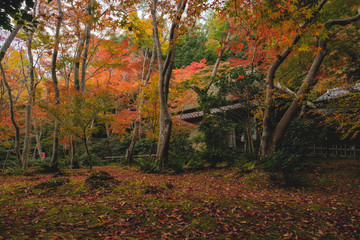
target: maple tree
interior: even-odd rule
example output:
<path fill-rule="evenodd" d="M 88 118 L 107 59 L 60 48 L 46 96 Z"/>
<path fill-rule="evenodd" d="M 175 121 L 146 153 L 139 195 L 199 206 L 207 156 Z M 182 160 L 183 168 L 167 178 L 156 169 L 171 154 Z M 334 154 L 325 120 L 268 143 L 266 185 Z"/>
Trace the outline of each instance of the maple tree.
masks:
<path fill-rule="evenodd" d="M 101 2 L 90 0 L 62 1 L 47 1 L 37 0 L 34 5 L 36 26 L 21 21 L 15 22 L 13 30 L 4 41 L 0 55 L 3 62 L 3 83 L 8 82 L 7 95 L 1 95 L 9 101 L 10 111 L 2 110 L 4 131 L 13 131 L 11 138 L 17 139 L 16 146 L 25 168 L 34 142 L 38 153 L 42 151 L 41 138 L 52 139 L 51 157 L 54 170 L 65 153 L 61 146 L 70 147 L 72 163 L 76 152 L 83 153 L 86 149 L 75 150 L 76 144 L 90 144 L 94 135 L 91 130 L 101 126 L 107 138 L 131 136 L 131 142 L 126 156 L 129 163 L 136 147 L 136 140 L 143 135 L 158 142 L 156 168 L 164 168 L 168 161 L 168 152 L 172 129 L 175 134 L 188 126 L 177 119 L 178 129 L 172 128 L 173 116 L 194 103 L 197 97 L 208 93 L 218 75 L 218 69 L 223 67 L 225 71 L 240 66 L 245 67 L 249 66 L 260 71 L 267 71 L 265 104 L 258 98 L 259 107 L 256 115 L 263 117 L 261 151 L 263 155 L 271 154 L 282 139 L 290 122 L 299 113 L 305 111 L 305 105 L 315 107 L 307 98 L 313 98 L 330 86 L 340 86 L 344 83 L 353 83 L 357 81 L 357 68 L 352 66 L 357 57 L 343 48 L 351 48 L 353 52 L 359 52 L 355 42 L 359 39 L 356 29 L 358 22 L 357 6 L 353 0 L 336 2 L 330 1 L 307 1 L 303 2 L 282 0 L 272 1 L 207 1 L 203 0 L 185 1 L 116 1 L 108 0 Z M 285 116 L 273 118 L 279 97 L 293 102 L 288 109 L 284 108 Z M 104 98 L 108 98 L 107 103 L 92 114 L 90 104 L 86 103 L 85 96 L 94 104 L 103 102 Z M 75 117 L 71 114 L 61 117 L 54 111 L 70 111 L 70 105 L 80 113 Z M 21 66 L 12 63 L 16 55 L 22 59 Z M 53 122 L 43 121 L 49 113 Z M 275 91 L 284 92 L 289 95 L 284 98 Z M 210 108 L 205 106 L 204 115 L 205 120 Z M 14 39 L 18 45 L 8 50 Z M 43 124 L 53 132 L 43 132 Z M 198 75 L 200 70 L 206 68 L 206 73 Z M 221 60 L 230 62 L 222 67 Z M 177 49 L 182 51 L 175 57 Z M 211 13 L 203 14 L 209 8 Z M 27 81 L 21 81 L 21 74 Z M 334 83 L 339 76 L 342 80 Z M 11 118 L 13 125 L 8 128 Z M 26 42 L 28 51 L 24 52 Z M 31 114 L 32 109 L 38 116 Z M 325 51 L 325 42 L 329 50 Z M 84 114 L 84 121 L 80 120 Z"/>
<path fill-rule="evenodd" d="M 307 107 L 315 107 L 310 101 L 330 88 L 353 84 L 359 81 L 359 32 L 360 16 L 358 0 L 254 0 L 207 1 L 203 0 L 119 0 L 38 0 L 22 11 L 24 15 L 32 13 L 31 19 L 14 18 L 12 31 L 1 33 L 0 67 L 2 84 L 0 91 L 0 153 L 7 158 L 1 162 L 4 174 L 14 174 L 12 162 L 16 155 L 17 163 L 22 169 L 34 164 L 40 165 L 25 171 L 25 176 L 9 176 L 0 174 L 0 216 L 8 220 L 0 225 L 0 237 L 29 238 L 124 238 L 175 239 L 200 238 L 215 239 L 266 238 L 289 239 L 342 238 L 357 239 L 359 226 L 358 189 L 359 182 L 351 168 L 347 174 L 337 171 L 347 164 L 358 166 L 355 162 L 335 162 L 331 174 L 316 170 L 325 167 L 309 161 L 311 172 L 304 170 L 306 189 L 282 188 L 287 182 L 268 182 L 269 178 L 278 177 L 276 173 L 269 174 L 262 171 L 260 166 L 236 169 L 208 169 L 204 171 L 186 173 L 188 167 L 207 167 L 203 160 L 215 164 L 220 160 L 239 163 L 244 156 L 255 162 L 254 155 L 238 156 L 238 149 L 225 149 L 232 154 L 224 156 L 224 136 L 241 125 L 249 151 L 254 152 L 256 144 L 252 142 L 254 116 L 263 120 L 258 126 L 263 129 L 260 150 L 263 156 L 277 153 L 278 161 L 267 162 L 285 175 L 294 173 L 293 159 L 296 146 L 285 151 L 280 151 L 286 131 L 290 137 L 300 133 L 299 128 L 313 125 L 292 121 L 298 116 L 308 123 Z M 355 91 L 329 102 L 330 115 L 324 115 L 324 124 L 333 124 L 344 138 L 357 138 L 359 133 L 359 93 Z M 181 175 L 158 175 L 144 174 L 132 169 L 114 166 L 98 167 L 110 154 L 127 162 L 150 167 L 150 171 L 171 169 L 168 173 L 184 171 Z M 209 152 L 197 151 L 187 137 L 196 128 L 205 130 Z M 238 118 L 230 119 L 231 111 L 211 115 L 211 109 L 234 103 L 243 103 Z M 200 127 L 176 117 L 190 109 L 204 113 Z M 152 154 L 142 149 L 154 149 L 157 142 L 156 159 L 145 158 L 132 161 L 133 154 L 138 152 Z M 87 165 L 96 172 L 81 169 L 59 169 L 69 164 L 71 168 Z M 39 169 L 57 171 L 55 175 L 38 174 Z M 266 94 L 259 91 L 262 82 L 266 83 Z"/>
<path fill-rule="evenodd" d="M 351 12 L 340 11 L 333 15 L 328 14 L 333 7 L 329 1 L 315 1 L 302 3 L 295 1 L 265 1 L 255 4 L 245 1 L 234 1 L 229 9 L 230 22 L 233 27 L 238 27 L 238 33 L 241 39 L 246 39 L 248 47 L 248 57 L 247 61 L 253 64 L 258 62 L 262 68 L 267 68 L 266 86 L 267 86 L 264 116 L 263 121 L 263 128 L 260 151 L 262 155 L 267 155 L 273 153 L 277 144 L 282 140 L 287 127 L 291 121 L 297 114 L 299 108 L 311 89 L 317 82 L 317 73 L 327 53 L 326 44 L 336 32 L 332 29 L 337 26 L 345 26 L 358 20 L 359 14 L 347 17 Z M 296 92 L 296 96 L 292 103 L 284 115 L 278 123 L 271 123 L 274 108 L 273 103 L 274 99 L 273 94 L 275 88 L 276 74 L 279 67 L 290 57 L 292 52 L 301 51 L 312 48 L 315 56 L 308 71 Z M 355 5 L 348 5 L 355 9 L 359 6 Z M 239 47 L 243 47 L 243 42 L 241 42 Z M 326 20 L 322 19 L 326 14 Z M 335 19 L 331 19 L 332 15 Z"/>

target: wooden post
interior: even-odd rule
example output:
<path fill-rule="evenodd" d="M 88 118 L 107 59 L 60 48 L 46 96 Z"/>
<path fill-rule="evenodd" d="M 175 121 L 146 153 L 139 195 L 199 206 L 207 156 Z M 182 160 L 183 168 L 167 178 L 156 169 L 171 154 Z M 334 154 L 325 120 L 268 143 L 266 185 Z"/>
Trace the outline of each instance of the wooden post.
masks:
<path fill-rule="evenodd" d="M 335 144 L 335 156 L 338 156 L 338 146 L 339 145 Z"/>
<path fill-rule="evenodd" d="M 345 150 L 345 158 L 347 155 L 347 148 L 346 143 L 344 148 Z"/>

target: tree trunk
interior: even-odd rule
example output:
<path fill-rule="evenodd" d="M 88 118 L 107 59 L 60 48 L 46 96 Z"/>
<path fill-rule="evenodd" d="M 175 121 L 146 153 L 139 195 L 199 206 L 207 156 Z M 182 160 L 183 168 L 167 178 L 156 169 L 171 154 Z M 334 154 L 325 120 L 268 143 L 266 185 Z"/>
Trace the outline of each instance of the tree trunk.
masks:
<path fill-rule="evenodd" d="M 272 154 L 274 150 L 272 146 L 273 146 L 273 141 L 272 137 L 274 128 L 271 122 L 271 118 L 273 115 L 274 106 L 273 105 L 273 93 L 275 88 L 274 85 L 275 75 L 277 70 L 284 61 L 290 54 L 295 46 L 303 36 L 304 32 L 303 32 L 296 35 L 293 40 L 290 46 L 285 49 L 280 55 L 278 55 L 270 67 L 267 74 L 266 81 L 266 92 L 265 109 L 263 119 L 263 129 L 261 138 L 260 149 L 260 155 L 263 156 Z M 322 0 L 319 4 L 317 10 L 310 19 L 309 19 L 300 27 L 303 29 L 314 19 L 325 4 L 328 0 Z"/>
<path fill-rule="evenodd" d="M 0 62 L 2 61 L 6 53 L 12 42 L 23 25 L 21 24 L 16 24 L 9 36 L 7 37 L 0 50 Z"/>
<path fill-rule="evenodd" d="M 80 67 L 80 60 L 84 46 L 84 44 L 85 40 L 79 36 L 79 45 L 77 50 L 76 51 L 75 55 L 74 70 L 74 84 L 77 91 L 80 91 L 81 87 L 80 86 L 80 79 L 79 75 Z"/>
<path fill-rule="evenodd" d="M 86 78 L 86 74 L 87 62 L 89 48 L 91 33 L 92 23 L 92 19 L 94 15 L 94 9 L 93 11 L 94 4 L 93 0 L 89 0 L 88 3 L 88 9 L 87 9 L 89 16 L 91 16 L 92 17 L 86 25 L 85 30 L 85 34 L 84 38 L 85 46 L 83 55 L 82 66 L 82 72 L 80 86 L 81 91 L 85 91 Z"/>
<path fill-rule="evenodd" d="M 36 142 L 36 148 L 39 155 L 39 157 L 41 161 L 45 159 L 44 158 L 42 154 L 41 137 L 41 131 L 39 132 L 36 120 L 35 118 L 33 119 L 34 131 Z M 34 152 L 35 154 L 35 151 Z"/>
<path fill-rule="evenodd" d="M 60 91 L 58 86 L 58 82 L 56 73 L 57 59 L 58 52 L 60 39 L 59 34 L 60 36 L 60 30 L 63 18 L 63 14 L 61 2 L 60 0 L 57 0 L 58 8 L 58 19 L 56 27 L 55 37 L 55 41 L 54 46 L 52 58 L 51 70 L 53 86 L 55 94 L 55 105 L 59 105 L 60 103 Z M 52 154 L 51 167 L 53 171 L 57 171 L 59 170 L 58 166 L 59 150 L 59 121 L 55 120 L 54 126 L 54 130 L 53 149 Z"/>
<path fill-rule="evenodd" d="M 10 111 L 12 123 L 14 125 L 15 131 L 15 150 L 18 162 L 20 166 L 22 166 L 22 162 L 20 146 L 20 132 L 19 127 L 15 119 L 14 106 L 13 98 L 12 96 L 11 89 L 6 79 L 5 71 L 4 70 L 1 62 L 5 56 L 6 53 L 12 42 L 23 25 L 21 24 L 16 24 L 9 36 L 7 37 L 2 46 L 0 50 L 0 67 L 1 73 L 3 80 L 3 82 L 8 92 L 10 107 Z M 29 9 L 27 8 L 24 10 L 26 11 Z"/>
<path fill-rule="evenodd" d="M 91 155 L 88 148 L 88 143 L 86 133 L 86 128 L 87 127 L 83 128 L 83 139 L 86 150 L 88 156 L 89 162 L 89 168 L 92 169 L 92 164 L 93 166 Z"/>
<path fill-rule="evenodd" d="M 14 107 L 13 97 L 11 91 L 12 93 L 12 91 L 6 79 L 6 77 L 1 61 L 0 63 L 1 73 L 3 81 L 4 84 L 8 92 L 10 106 L 10 110 L 11 120 L 13 125 L 15 129 L 15 151 L 19 166 L 22 166 L 21 152 L 20 149 L 20 130 L 15 118 Z"/>
<path fill-rule="evenodd" d="M 136 144 L 141 126 L 141 109 L 144 103 L 144 101 L 141 97 L 140 101 L 137 120 L 135 122 L 135 126 L 133 132 L 132 139 L 130 145 L 130 146 L 127 150 L 125 160 L 126 163 L 129 164 L 131 163 Z M 155 57 L 156 47 L 154 43 L 153 46 L 152 55 L 150 61 L 147 75 L 145 76 L 145 70 L 146 60 L 148 55 L 147 53 L 147 49 L 144 58 L 143 66 L 142 77 L 143 84 L 140 91 L 141 93 L 148 83 L 149 82 Z"/>
<path fill-rule="evenodd" d="M 23 145 L 22 158 L 22 166 L 25 170 L 27 168 L 29 159 L 31 143 L 31 110 L 35 92 L 34 91 L 35 78 L 34 73 L 34 64 L 32 52 L 32 46 L 33 32 L 29 32 L 27 33 L 28 37 L 27 46 L 29 65 L 29 80 L 30 78 L 29 87 L 29 92 L 28 101 L 26 105 L 25 127 L 24 146 Z"/>
<path fill-rule="evenodd" d="M 140 121 L 136 120 L 138 121 L 135 121 L 135 124 L 132 136 L 131 142 L 129 148 L 128 148 L 126 153 L 125 160 L 126 164 L 130 165 L 132 161 L 132 157 L 134 152 L 135 146 L 138 138 L 140 125 Z"/>
<path fill-rule="evenodd" d="M 172 121 L 168 108 L 168 100 L 169 84 L 173 68 L 175 58 L 177 34 L 180 20 L 186 6 L 186 0 L 180 0 L 177 6 L 176 14 L 171 26 L 169 38 L 169 50 L 166 59 L 164 63 L 162 61 L 162 57 L 161 44 L 159 40 L 158 25 L 156 13 L 157 0 L 153 0 L 153 6 L 151 10 L 151 13 L 153 21 L 153 41 L 156 46 L 157 52 L 159 71 L 159 81 L 158 86 L 160 102 L 160 119 L 159 123 L 160 125 L 158 145 L 156 154 L 157 158 L 155 162 L 155 168 L 161 169 L 165 167 L 168 163 L 168 154 L 170 138 L 171 133 Z"/>

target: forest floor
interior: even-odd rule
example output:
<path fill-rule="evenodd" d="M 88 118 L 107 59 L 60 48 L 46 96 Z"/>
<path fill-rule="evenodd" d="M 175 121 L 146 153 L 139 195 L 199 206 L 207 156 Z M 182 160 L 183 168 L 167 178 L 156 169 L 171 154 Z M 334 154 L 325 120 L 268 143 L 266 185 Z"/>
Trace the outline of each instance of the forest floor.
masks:
<path fill-rule="evenodd" d="M 28 172 L 27 176 L 0 176 L 0 239 L 360 239 L 360 160 L 322 160 L 313 162 L 304 174 L 304 184 L 302 188 L 288 188 L 275 184 L 268 180 L 268 174 L 261 171 L 254 171 L 250 173 L 243 173 L 236 169 L 226 168 L 191 172 L 177 175 L 155 174 L 144 174 L 135 169 L 116 166 L 95 167 L 92 172 L 86 169 L 72 170 L 65 170 L 65 176 L 56 176 L 49 174 L 39 174 Z M 114 177 L 99 187 L 95 182 L 90 183 L 85 181 L 92 173 L 104 170 Z"/>

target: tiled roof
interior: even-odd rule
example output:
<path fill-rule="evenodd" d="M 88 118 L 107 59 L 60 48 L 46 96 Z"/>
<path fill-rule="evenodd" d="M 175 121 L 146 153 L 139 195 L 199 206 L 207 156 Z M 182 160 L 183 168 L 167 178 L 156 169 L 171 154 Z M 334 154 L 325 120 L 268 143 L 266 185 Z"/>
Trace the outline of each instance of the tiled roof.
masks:
<path fill-rule="evenodd" d="M 241 103 L 236 103 L 234 104 L 228 105 L 217 108 L 212 108 L 209 112 L 213 114 L 218 113 L 230 110 L 243 108 L 243 104 Z M 197 111 L 199 112 L 194 112 L 182 114 L 177 115 L 176 118 L 178 118 L 184 120 L 194 119 L 196 118 L 203 117 L 203 111 Z"/>
<path fill-rule="evenodd" d="M 338 97 L 340 97 L 350 93 L 351 91 L 355 90 L 360 91 L 360 83 L 358 83 L 351 87 L 342 87 L 330 89 L 328 89 L 326 93 L 321 96 L 313 101 L 315 103 L 324 101 Z"/>

